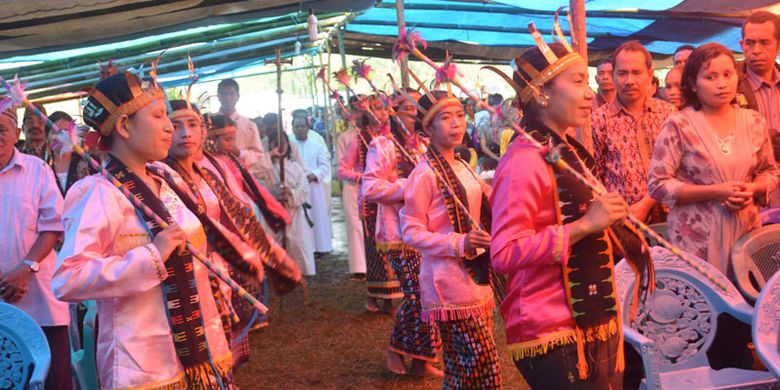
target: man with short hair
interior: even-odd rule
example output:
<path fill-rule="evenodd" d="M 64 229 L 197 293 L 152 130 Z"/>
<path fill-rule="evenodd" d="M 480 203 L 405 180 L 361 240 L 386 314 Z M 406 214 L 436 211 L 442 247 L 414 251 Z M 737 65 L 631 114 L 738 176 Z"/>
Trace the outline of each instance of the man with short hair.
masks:
<path fill-rule="evenodd" d="M 768 11 L 757 11 L 750 14 L 745 20 L 742 27 L 742 38 L 740 42 L 745 57 L 744 61 L 738 64 L 739 78 L 737 102 L 740 106 L 758 111 L 767 121 L 776 159 L 780 158 L 780 65 L 775 61 L 780 51 L 780 17 Z M 780 191 L 775 190 L 772 195 L 771 203 L 772 207 L 780 207 Z"/>
<path fill-rule="evenodd" d="M 330 217 L 330 204 L 331 161 L 330 154 L 321 136 L 309 129 L 308 120 L 304 112 L 297 111 L 293 113 L 292 125 L 293 129 L 293 135 L 290 139 L 292 145 L 296 147 L 304 167 L 309 187 L 308 202 L 311 207 L 309 214 L 314 225 L 315 254 L 321 255 L 332 251 L 332 229 Z"/>
<path fill-rule="evenodd" d="M 766 118 L 769 128 L 775 132 L 780 131 L 780 65 L 775 61 L 780 51 L 780 17 L 768 11 L 757 11 L 748 16 L 744 22 L 742 29 L 742 38 L 740 43 L 746 59 L 739 64 L 740 76 L 738 91 L 743 97 L 741 104 L 748 108 L 756 110 Z"/>
<path fill-rule="evenodd" d="M 649 170 L 649 162 L 656 139 L 664 122 L 670 114 L 676 111 L 675 107 L 668 103 L 648 96 L 653 75 L 652 58 L 648 50 L 637 41 L 633 40 L 620 45 L 613 54 L 614 76 L 616 87 L 616 99 L 593 112 L 592 117 L 593 144 L 597 172 L 609 192 L 617 191 L 631 206 L 631 213 L 639 219 L 657 222 L 663 219 L 660 207 L 653 210 L 657 203 L 648 196 L 647 182 Z"/>
<path fill-rule="evenodd" d="M 13 305 L 24 311 L 40 325 L 49 343 L 52 358 L 45 389 L 72 389 L 68 325 L 70 321 L 68 304 L 57 300 L 52 292 L 51 277 L 57 259 L 53 248 L 60 239 L 64 228 L 61 219 L 63 200 L 52 169 L 39 158 L 19 152 L 15 146 L 20 134 L 14 108 L 0 114 L 0 300 Z"/>
<path fill-rule="evenodd" d="M 48 140 L 48 130 L 45 122 L 41 117 L 28 107 L 26 107 L 23 116 L 22 129 L 25 136 L 25 140 L 19 144 L 19 150 L 23 153 L 35 156 L 51 164 L 52 152 Z M 43 105 L 39 103 L 33 104 L 46 116 L 46 111 Z"/>
<path fill-rule="evenodd" d="M 695 48 L 694 46 L 686 44 L 687 45 L 682 45 L 678 47 L 675 51 L 673 55 L 673 66 L 676 67 L 684 68 L 686 62 L 688 58 L 692 52 Z"/>
<path fill-rule="evenodd" d="M 598 86 L 596 97 L 593 101 L 593 108 L 594 110 L 614 100 L 616 95 L 615 85 L 613 79 L 613 72 L 614 64 L 612 59 L 608 58 L 601 61 L 597 66 L 597 72 L 595 78 L 595 80 Z"/>
<path fill-rule="evenodd" d="M 489 110 L 480 110 L 475 115 L 475 127 L 479 142 L 480 154 L 498 160 L 499 158 L 499 137 L 498 130 L 494 124 L 493 116 Z M 488 95 L 488 104 L 492 107 L 497 108 L 503 103 L 503 96 L 498 93 Z"/>
<path fill-rule="evenodd" d="M 236 105 L 240 97 L 238 83 L 233 79 L 224 79 L 219 83 L 217 88 L 220 105 L 219 114 L 224 115 L 236 123 L 236 139 L 235 143 L 240 153 L 239 157 L 245 162 L 251 172 L 260 181 L 266 183 L 273 183 L 273 171 L 270 159 L 264 149 L 255 123 L 251 120 L 238 114 L 236 110 Z"/>

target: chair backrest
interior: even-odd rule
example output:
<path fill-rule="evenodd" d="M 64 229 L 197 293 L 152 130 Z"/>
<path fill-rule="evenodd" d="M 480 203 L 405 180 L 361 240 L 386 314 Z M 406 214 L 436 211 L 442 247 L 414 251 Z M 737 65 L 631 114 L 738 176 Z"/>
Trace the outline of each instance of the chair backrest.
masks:
<path fill-rule="evenodd" d="M 780 274 L 777 274 L 770 278 L 762 290 L 756 303 L 752 325 L 752 335 L 757 354 L 766 367 L 773 372 L 776 377 L 780 378 L 780 345 L 778 338 L 780 335 Z"/>
<path fill-rule="evenodd" d="M 746 303 L 737 290 L 716 268 L 700 259 L 693 258 L 708 275 L 704 275 L 665 248 L 653 246 L 651 253 L 656 273 L 655 292 L 639 303 L 635 318 L 631 321 L 629 311 L 636 286 L 636 279 L 630 265 L 624 260 L 617 264 L 615 270 L 618 296 L 622 311 L 624 323 L 654 342 L 655 351 L 650 354 L 655 359 L 652 363 L 654 372 L 667 372 L 699 367 L 710 366 L 706 354 L 714 339 L 717 327 L 717 316 L 724 312 L 731 314 L 741 321 L 749 323 L 753 309 Z M 726 288 L 718 287 L 716 283 Z"/>
<path fill-rule="evenodd" d="M 734 273 L 734 278 L 740 291 L 751 301 L 755 302 L 765 284 L 780 268 L 780 224 L 763 226 L 748 233 L 739 239 L 732 249 L 730 257 L 731 268 Z"/>
<path fill-rule="evenodd" d="M 46 337 L 39 325 L 28 315 L 20 309 L 12 305 L 0 301 L 0 365 L 4 369 L 0 370 L 0 384 L 12 384 L 14 388 L 20 388 L 43 389 L 43 385 L 49 369 L 51 359 L 49 346 Z"/>

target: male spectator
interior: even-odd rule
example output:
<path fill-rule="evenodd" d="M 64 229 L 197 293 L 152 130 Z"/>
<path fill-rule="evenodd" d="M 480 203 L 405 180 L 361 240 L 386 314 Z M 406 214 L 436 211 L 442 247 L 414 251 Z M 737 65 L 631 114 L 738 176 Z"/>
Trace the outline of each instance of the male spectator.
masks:
<path fill-rule="evenodd" d="M 742 107 L 756 110 L 766 119 L 774 150 L 776 160 L 780 159 L 780 65 L 775 61 L 780 51 L 780 17 L 768 11 L 756 11 L 748 16 L 745 20 L 742 27 L 742 37 L 740 44 L 744 53 L 745 59 L 742 63 L 738 64 L 739 80 L 737 101 Z M 776 188 L 771 196 L 770 205 L 774 207 L 780 207 L 780 192 Z"/>
<path fill-rule="evenodd" d="M 665 75 L 665 86 L 663 95 L 665 100 L 676 107 L 678 110 L 682 110 L 686 103 L 682 94 L 681 83 L 683 69 L 679 67 L 674 67 Z"/>
<path fill-rule="evenodd" d="M 332 251 L 332 230 L 330 218 L 330 201 L 331 163 L 330 154 L 321 137 L 315 132 L 309 129 L 308 121 L 305 110 L 300 111 L 296 110 L 293 114 L 292 124 L 294 133 L 291 142 L 297 149 L 306 172 L 309 186 L 308 204 L 312 207 L 308 214 L 312 219 L 315 238 L 315 254 L 327 253 Z"/>
<path fill-rule="evenodd" d="M 237 130 L 236 135 L 236 146 L 239 151 L 239 156 L 246 164 L 252 174 L 256 176 L 258 180 L 268 183 L 273 182 L 273 173 L 270 159 L 265 152 L 255 123 L 249 119 L 240 115 L 236 111 L 236 105 L 240 97 L 238 83 L 232 79 L 224 79 L 218 85 L 217 89 L 220 106 L 219 114 L 224 115 L 235 122 Z"/>
<path fill-rule="evenodd" d="M 664 122 L 670 114 L 676 111 L 675 107 L 666 102 L 648 96 L 653 75 L 652 59 L 648 50 L 637 41 L 633 40 L 619 46 L 613 55 L 614 68 L 614 77 L 617 92 L 615 100 L 602 106 L 593 113 L 593 140 L 596 168 L 601 179 L 608 190 L 619 192 L 631 206 L 631 213 L 641 220 L 647 220 L 650 215 L 654 222 L 662 218 L 660 208 L 650 213 L 656 203 L 647 193 L 647 182 L 650 156 L 657 137 Z"/>
<path fill-rule="evenodd" d="M 683 45 L 678 47 L 675 51 L 673 55 L 673 66 L 676 67 L 684 68 L 686 62 L 688 58 L 692 52 L 695 48 L 694 46 L 690 45 Z"/>
<path fill-rule="evenodd" d="M 57 300 L 51 291 L 51 275 L 56 263 L 56 253 L 52 250 L 60 238 L 64 229 L 61 219 L 63 200 L 51 168 L 38 158 L 19 152 L 14 145 L 20 134 L 16 120 L 15 109 L 10 109 L 0 114 L 0 259 L 0 299 L 23 310 L 41 326 L 50 346 L 52 359 L 45 387 L 49 389 L 72 389 L 70 366 L 70 351 L 68 330 L 69 318 L 68 304 Z"/>
<path fill-rule="evenodd" d="M 747 108 L 758 110 L 766 119 L 773 137 L 780 129 L 780 64 L 776 63 L 776 59 L 780 51 L 780 17 L 768 11 L 757 11 L 748 16 L 744 22 L 742 29 L 742 38 L 740 43 L 746 59 L 739 64 L 740 76 L 738 91 L 741 95 L 738 99 Z"/>
<path fill-rule="evenodd" d="M 593 101 L 593 108 L 594 110 L 615 99 L 616 92 L 613 80 L 613 72 L 614 64 L 612 59 L 606 59 L 597 64 L 597 73 L 595 77 L 595 80 L 598 86 L 598 92 L 595 99 Z"/>
<path fill-rule="evenodd" d="M 483 110 L 475 113 L 475 127 L 479 140 L 480 154 L 497 160 L 499 159 L 499 136 L 497 126 L 494 126 L 494 122 L 489 110 Z M 488 104 L 497 109 L 503 101 L 503 95 L 496 93 L 488 96 Z"/>
<path fill-rule="evenodd" d="M 46 122 L 37 114 L 29 108 L 25 108 L 23 119 L 22 129 L 25 135 L 25 140 L 20 146 L 21 152 L 27 154 L 35 156 L 49 163 L 51 159 L 51 150 L 47 141 L 48 137 L 48 130 L 46 126 Z M 47 114 L 43 105 L 36 103 L 35 106 L 45 115 Z"/>

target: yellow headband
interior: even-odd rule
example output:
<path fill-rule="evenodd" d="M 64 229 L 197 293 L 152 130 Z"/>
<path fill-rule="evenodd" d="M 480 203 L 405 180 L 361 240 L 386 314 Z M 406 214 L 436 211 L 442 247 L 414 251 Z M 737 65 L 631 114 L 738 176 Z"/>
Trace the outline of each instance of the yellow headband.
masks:
<path fill-rule="evenodd" d="M 208 136 L 211 137 L 218 137 L 223 135 L 235 133 L 237 130 L 235 126 L 228 126 L 221 128 L 216 129 L 218 128 L 208 130 Z"/>
<path fill-rule="evenodd" d="M 534 76 L 518 95 L 519 99 L 523 104 L 527 103 L 542 86 L 555 77 L 574 63 L 578 61 L 583 61 L 582 57 L 577 52 L 572 52 L 561 57 L 556 61 Z"/>
<path fill-rule="evenodd" d="M 429 108 L 423 117 L 422 122 L 423 128 L 426 132 L 430 123 L 436 116 L 440 112 L 444 109 L 448 107 L 456 105 L 461 107 L 462 105 L 459 99 L 453 96 L 447 96 L 438 100 L 434 105 Z"/>

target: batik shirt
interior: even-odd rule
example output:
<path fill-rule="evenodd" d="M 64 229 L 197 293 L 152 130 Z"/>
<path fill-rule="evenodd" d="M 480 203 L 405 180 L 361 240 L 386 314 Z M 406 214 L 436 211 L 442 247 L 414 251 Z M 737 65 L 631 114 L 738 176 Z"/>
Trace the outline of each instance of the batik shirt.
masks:
<path fill-rule="evenodd" d="M 636 203 L 647 194 L 647 184 L 649 161 L 652 154 L 652 150 L 661 128 L 668 116 L 677 110 L 672 104 L 656 99 L 649 99 L 643 108 L 640 118 L 634 118 L 616 98 L 593 112 L 592 121 L 593 146 L 597 172 L 601 181 L 610 192 L 618 192 L 630 204 Z"/>

